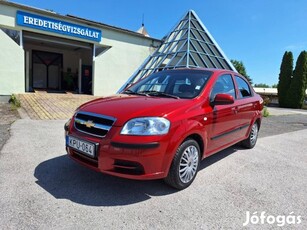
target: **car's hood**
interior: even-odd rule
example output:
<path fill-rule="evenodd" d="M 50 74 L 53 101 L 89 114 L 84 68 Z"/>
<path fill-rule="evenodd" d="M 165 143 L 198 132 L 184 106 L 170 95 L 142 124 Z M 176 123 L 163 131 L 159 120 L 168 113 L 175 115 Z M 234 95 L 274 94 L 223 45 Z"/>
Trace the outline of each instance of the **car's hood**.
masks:
<path fill-rule="evenodd" d="M 191 104 L 191 100 L 187 99 L 180 99 L 145 96 L 127 95 L 123 94 L 120 94 L 98 99 L 85 103 L 79 109 L 79 110 L 113 117 L 117 119 L 114 125 L 118 126 L 122 126 L 127 121 L 133 118 L 139 117 L 152 116 L 167 117 L 171 114 L 187 109 Z"/>

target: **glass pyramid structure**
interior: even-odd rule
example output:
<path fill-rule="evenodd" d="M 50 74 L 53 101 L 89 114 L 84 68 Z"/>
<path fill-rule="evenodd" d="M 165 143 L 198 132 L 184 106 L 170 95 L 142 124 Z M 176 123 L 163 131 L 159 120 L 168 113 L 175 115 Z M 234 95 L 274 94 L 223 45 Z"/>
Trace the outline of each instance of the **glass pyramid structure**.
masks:
<path fill-rule="evenodd" d="M 167 69 L 182 68 L 212 68 L 227 69 L 236 71 L 231 63 L 221 49 L 197 15 L 193 10 L 189 10 L 178 23 L 171 32 L 162 39 L 163 42 L 157 50 L 150 56 L 143 63 L 119 91 L 120 92 L 127 86 L 155 72 Z"/>

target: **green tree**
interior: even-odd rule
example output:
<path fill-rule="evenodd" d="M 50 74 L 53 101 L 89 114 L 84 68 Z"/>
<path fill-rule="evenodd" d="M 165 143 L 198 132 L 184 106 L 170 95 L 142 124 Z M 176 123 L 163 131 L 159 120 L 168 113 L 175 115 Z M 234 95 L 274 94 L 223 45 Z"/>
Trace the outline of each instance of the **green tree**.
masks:
<path fill-rule="evenodd" d="M 278 84 L 274 84 L 270 87 L 273 88 L 278 88 Z"/>
<path fill-rule="evenodd" d="M 302 108 L 302 106 L 304 101 L 306 88 L 307 86 L 307 53 L 306 51 L 302 51 L 299 56 L 297 60 L 295 69 L 293 75 L 293 79 L 292 79 L 290 87 L 288 91 L 288 100 L 289 104 L 288 106 L 292 108 Z"/>
<path fill-rule="evenodd" d="M 283 56 L 282 62 L 281 64 L 279 77 L 278 88 L 278 94 L 279 106 L 282 107 L 287 107 L 289 106 L 287 101 L 288 99 L 288 92 L 291 82 L 293 75 L 293 55 L 291 51 L 286 51 Z"/>
<path fill-rule="evenodd" d="M 233 65 L 237 71 L 239 73 L 247 79 L 252 86 L 253 82 L 250 76 L 247 74 L 246 69 L 242 61 L 240 61 L 232 59 L 233 60 L 230 60 Z"/>
<path fill-rule="evenodd" d="M 260 83 L 258 84 L 254 84 L 254 87 L 263 88 L 270 88 L 270 86 L 264 83 Z"/>

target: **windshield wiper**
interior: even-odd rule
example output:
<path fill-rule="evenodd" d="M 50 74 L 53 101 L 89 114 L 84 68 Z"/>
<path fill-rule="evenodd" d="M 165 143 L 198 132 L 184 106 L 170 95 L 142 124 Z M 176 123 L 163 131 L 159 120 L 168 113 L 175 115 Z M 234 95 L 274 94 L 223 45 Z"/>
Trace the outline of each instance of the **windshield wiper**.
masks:
<path fill-rule="evenodd" d="M 146 96 L 150 96 L 148 94 L 141 92 L 136 92 L 129 89 L 127 90 L 126 90 L 122 93 L 126 94 L 139 95 Z"/>
<path fill-rule="evenodd" d="M 142 91 L 139 93 L 146 93 L 147 95 L 154 96 L 160 96 L 167 97 L 171 98 L 180 99 L 180 97 L 173 95 L 162 92 L 156 91 Z"/>

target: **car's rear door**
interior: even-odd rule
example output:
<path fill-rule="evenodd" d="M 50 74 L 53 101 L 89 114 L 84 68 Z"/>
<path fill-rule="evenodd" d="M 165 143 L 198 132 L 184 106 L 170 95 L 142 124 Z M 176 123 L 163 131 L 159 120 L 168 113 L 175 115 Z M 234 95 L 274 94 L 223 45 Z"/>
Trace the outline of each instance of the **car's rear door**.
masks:
<path fill-rule="evenodd" d="M 235 80 L 237 91 L 238 96 L 237 101 L 238 102 L 237 109 L 237 113 L 241 128 L 239 134 L 241 138 L 242 138 L 247 135 L 249 127 L 251 126 L 251 123 L 255 115 L 255 109 L 257 106 L 257 102 L 254 98 L 253 92 L 250 85 L 248 83 L 245 79 L 239 76 L 235 76 Z"/>

